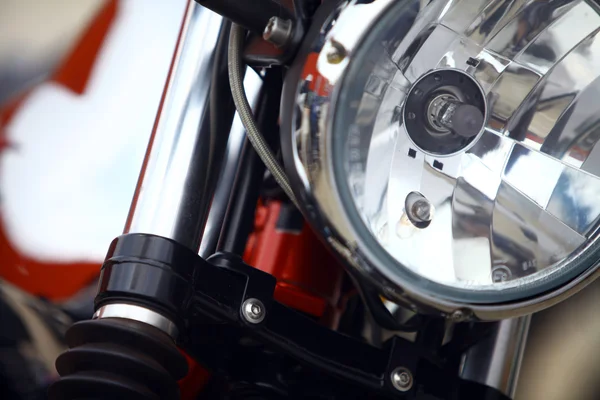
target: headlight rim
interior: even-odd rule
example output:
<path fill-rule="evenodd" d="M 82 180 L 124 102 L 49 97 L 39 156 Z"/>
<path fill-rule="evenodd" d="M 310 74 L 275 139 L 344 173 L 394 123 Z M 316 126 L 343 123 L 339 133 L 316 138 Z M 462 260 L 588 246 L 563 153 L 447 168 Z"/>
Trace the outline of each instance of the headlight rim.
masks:
<path fill-rule="evenodd" d="M 303 203 L 303 212 L 327 242 L 335 242 L 338 250 L 349 266 L 358 270 L 367 279 L 378 286 L 386 297 L 415 309 L 429 313 L 438 313 L 449 318 L 459 310 L 463 316 L 483 320 L 494 320 L 521 316 L 535 312 L 551 306 L 578 292 L 600 276 L 598 263 L 589 262 L 586 267 L 571 269 L 578 272 L 558 286 L 538 293 L 529 298 L 525 297 L 502 302 L 482 303 L 462 301 L 437 295 L 400 278 L 377 257 L 372 255 L 369 247 L 365 244 L 348 214 L 348 203 L 342 199 L 333 166 L 332 131 L 335 105 L 348 70 L 348 63 L 339 65 L 338 80 L 332 84 L 332 88 L 324 99 L 329 106 L 326 119 L 326 128 L 324 132 L 309 132 L 314 138 L 327 131 L 325 145 L 321 144 L 323 169 L 311 172 L 306 163 L 300 159 L 296 141 L 297 134 L 294 130 L 295 107 L 299 92 L 302 72 L 306 67 L 306 61 L 314 43 L 326 43 L 331 37 L 332 30 L 322 31 L 323 24 L 334 15 L 338 22 L 343 19 L 349 8 L 354 7 L 353 1 L 342 1 L 328 10 L 320 10 L 287 76 L 282 101 L 282 138 L 286 168 Z M 333 201 L 345 206 L 335 215 L 324 211 L 318 200 L 333 195 Z M 370 23 L 366 22 L 356 47 L 345 48 L 351 58 L 356 49 L 368 35 Z M 388 7 L 397 6 L 392 0 L 381 0 L 388 5 L 382 8 L 374 20 L 378 20 Z M 574 257 L 584 258 L 591 248 L 600 246 L 598 241 Z M 309 182 L 320 178 L 322 187 L 316 189 Z M 421 279 L 426 279 L 405 268 L 401 268 Z M 321 45 L 318 55 L 323 53 L 325 47 Z M 430 281 L 436 285 L 443 285 Z"/>

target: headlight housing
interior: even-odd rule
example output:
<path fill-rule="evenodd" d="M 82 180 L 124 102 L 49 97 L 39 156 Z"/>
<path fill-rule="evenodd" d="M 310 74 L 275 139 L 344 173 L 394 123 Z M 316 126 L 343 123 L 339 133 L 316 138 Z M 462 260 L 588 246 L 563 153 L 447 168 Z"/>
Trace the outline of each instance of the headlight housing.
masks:
<path fill-rule="evenodd" d="M 483 319 L 497 319 L 529 313 L 553 304 L 582 288 L 597 276 L 600 197 L 600 117 L 596 104 L 600 89 L 600 9 L 592 1 L 378 0 L 341 2 L 334 10 L 321 10 L 287 78 L 282 107 L 282 130 L 286 164 L 310 220 L 347 262 L 391 299 L 424 309 L 435 309 L 447 315 L 456 311 Z"/>

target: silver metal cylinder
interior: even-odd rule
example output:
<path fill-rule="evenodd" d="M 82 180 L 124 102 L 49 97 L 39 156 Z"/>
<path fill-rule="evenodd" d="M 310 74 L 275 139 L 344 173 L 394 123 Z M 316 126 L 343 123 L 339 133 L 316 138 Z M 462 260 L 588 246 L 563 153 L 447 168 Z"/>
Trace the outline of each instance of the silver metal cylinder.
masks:
<path fill-rule="evenodd" d="M 214 191 L 211 180 L 216 179 L 223 156 L 217 149 L 225 148 L 229 132 L 223 132 L 215 138 L 208 131 L 208 106 L 214 54 L 223 18 L 190 0 L 184 22 L 159 111 L 125 229 L 125 233 L 149 233 L 173 239 L 197 251 L 199 247 Z"/>
<path fill-rule="evenodd" d="M 496 389 L 513 399 L 514 397 L 530 324 L 531 315 L 519 318 L 504 320 L 497 323 L 493 333 L 488 337 L 468 350 L 462 361 L 460 375 L 462 379 L 473 381 Z"/>
<path fill-rule="evenodd" d="M 93 318 L 95 319 L 114 318 L 119 318 L 135 320 L 156 327 L 174 339 L 176 338 L 179 332 L 176 325 L 172 321 L 161 314 L 153 311 L 144 307 L 131 304 L 110 304 L 103 306 L 94 313 Z"/>
<path fill-rule="evenodd" d="M 277 17 L 272 17 L 269 21 L 263 33 L 263 39 L 272 43 L 278 47 L 284 47 L 290 40 L 292 36 L 292 22 L 289 20 Z"/>

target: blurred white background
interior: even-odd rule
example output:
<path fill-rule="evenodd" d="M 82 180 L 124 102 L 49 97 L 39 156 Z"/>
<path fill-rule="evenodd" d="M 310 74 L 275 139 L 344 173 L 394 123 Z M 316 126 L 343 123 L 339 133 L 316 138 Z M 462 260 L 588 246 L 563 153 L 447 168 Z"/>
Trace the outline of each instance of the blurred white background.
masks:
<path fill-rule="evenodd" d="M 100 49 L 84 93 L 80 95 L 55 82 L 43 81 L 65 57 L 94 16 L 106 3 L 102 1 L 56 0 L 41 2 L 14 0 L 3 0 L 0 4 L 0 59 L 4 60 L 0 67 L 0 98 L 11 96 L 32 84 L 37 83 L 4 129 L 6 137 L 11 146 L 0 158 L 0 192 L 2 196 L 1 211 L 5 229 L 16 248 L 29 258 L 55 261 L 102 261 L 110 241 L 122 231 L 162 92 L 185 8 L 184 0 L 119 0 L 116 16 Z"/>

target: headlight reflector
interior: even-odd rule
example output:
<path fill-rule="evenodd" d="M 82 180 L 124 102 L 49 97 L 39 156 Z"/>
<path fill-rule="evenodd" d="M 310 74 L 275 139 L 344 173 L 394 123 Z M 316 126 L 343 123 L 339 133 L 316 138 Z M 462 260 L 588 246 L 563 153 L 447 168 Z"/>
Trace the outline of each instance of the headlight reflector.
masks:
<path fill-rule="evenodd" d="M 309 210 L 326 236 L 344 243 L 352 260 L 371 280 L 380 282 L 384 290 L 443 308 L 450 304 L 488 307 L 540 297 L 594 271 L 597 260 L 598 223 L 600 212 L 600 118 L 594 99 L 600 94 L 600 13 L 592 1 L 531 1 L 437 0 L 432 2 L 377 0 L 367 3 L 352 0 L 333 15 L 310 40 L 306 59 L 302 61 L 289 124 L 293 141 L 293 173 L 302 181 Z"/>

